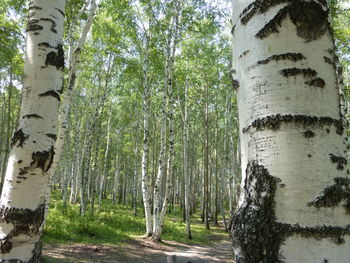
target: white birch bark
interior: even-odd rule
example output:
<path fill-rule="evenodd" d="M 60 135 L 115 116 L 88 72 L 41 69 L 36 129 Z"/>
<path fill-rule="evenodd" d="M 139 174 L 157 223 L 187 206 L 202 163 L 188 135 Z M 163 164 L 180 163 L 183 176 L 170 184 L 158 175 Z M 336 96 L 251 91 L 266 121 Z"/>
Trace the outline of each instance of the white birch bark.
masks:
<path fill-rule="evenodd" d="M 4 188 L 1 196 L 0 227 L 0 261 L 16 263 L 23 262 L 39 262 L 41 255 L 40 237 L 43 227 L 48 175 L 54 155 L 54 144 L 57 137 L 56 133 L 58 109 L 62 90 L 63 78 L 64 57 L 62 45 L 65 0 L 35 0 L 30 3 L 27 30 L 25 58 L 23 96 L 19 126 L 12 139 L 12 147 L 6 172 Z"/>
<path fill-rule="evenodd" d="M 117 201 L 117 195 L 119 188 L 119 183 L 120 179 L 119 168 L 118 157 L 116 157 L 115 166 L 116 166 L 115 168 L 113 184 L 112 195 L 112 201 L 113 201 L 115 205 Z"/>
<path fill-rule="evenodd" d="M 103 192 L 105 188 L 106 183 L 108 174 L 107 162 L 109 154 L 110 136 L 111 116 L 109 115 L 107 127 L 107 142 L 104 157 L 103 162 L 103 166 L 102 175 L 100 175 L 99 185 L 98 200 L 98 208 L 100 211 L 102 204 L 102 202 Z"/>
<path fill-rule="evenodd" d="M 347 164 L 344 140 L 344 126 L 335 66 L 334 44 L 327 18 L 326 1 L 289 1 L 285 0 L 265 1 L 248 1 L 238 0 L 234 2 L 233 23 L 233 57 L 233 75 L 238 92 L 238 99 L 241 140 L 242 177 L 241 195 L 238 212 L 235 216 L 232 234 L 234 241 L 236 263 L 281 262 L 289 263 L 302 262 L 330 262 L 345 263 L 350 261 L 350 231 L 349 224 L 350 194 L 349 179 L 346 175 Z"/>
<path fill-rule="evenodd" d="M 159 219 L 162 207 L 161 194 L 162 181 L 164 176 L 164 167 L 166 159 L 166 140 L 167 118 L 167 91 L 165 87 L 163 95 L 162 110 L 161 132 L 160 137 L 160 148 L 158 160 L 158 165 L 157 176 L 155 182 L 154 188 L 153 217 L 153 231 L 155 231 L 159 223 Z M 167 72 L 167 68 L 166 71 Z"/>
<path fill-rule="evenodd" d="M 84 45 L 87 35 L 90 30 L 95 16 L 95 12 L 97 7 L 95 0 L 90 0 L 90 6 L 89 15 L 87 21 L 84 26 L 80 38 L 73 52 L 73 49 L 69 55 L 70 59 L 69 63 L 68 80 L 68 84 L 62 95 L 62 103 L 60 108 L 59 117 L 59 121 L 58 134 L 57 139 L 55 145 L 55 155 L 53 160 L 52 167 L 49 174 L 50 178 L 52 178 L 55 172 L 57 166 L 59 162 L 61 154 L 63 150 L 63 146 L 66 132 L 68 124 L 68 118 L 71 99 L 75 88 L 77 70 L 80 62 L 80 57 L 81 51 Z"/>
<path fill-rule="evenodd" d="M 190 211 L 191 207 L 190 198 L 190 194 L 191 186 L 189 168 L 188 166 L 189 162 L 188 154 L 189 148 L 189 127 L 188 104 L 188 82 L 186 78 L 185 89 L 185 95 L 183 120 L 184 124 L 183 139 L 183 163 L 184 179 L 185 187 L 184 185 L 185 205 L 185 218 L 186 226 L 187 238 L 192 239 L 191 227 L 190 222 Z"/>
<path fill-rule="evenodd" d="M 132 203 L 133 212 L 134 216 L 137 216 L 137 185 L 139 172 L 138 165 L 138 147 L 136 143 L 135 142 L 134 159 L 134 171 L 132 179 L 131 189 Z"/>
<path fill-rule="evenodd" d="M 169 153 L 167 165 L 166 179 L 165 190 L 165 195 L 163 200 L 162 209 L 158 220 L 153 231 L 152 241 L 160 241 L 164 222 L 166 214 L 172 187 L 173 174 L 174 148 L 175 141 L 174 112 L 173 80 L 174 64 L 176 44 L 178 31 L 177 30 L 179 13 L 177 13 L 174 18 L 172 27 L 169 34 L 168 39 L 166 70 L 167 77 L 166 81 L 168 104 L 168 108 L 167 113 L 169 121 Z"/>
<path fill-rule="evenodd" d="M 143 138 L 142 165 L 141 172 L 142 193 L 145 212 L 146 226 L 146 236 L 149 237 L 152 235 L 153 231 L 151 208 L 151 199 L 149 187 L 148 159 L 149 157 L 149 97 L 148 74 L 148 39 L 146 42 L 145 53 L 143 59 L 143 133 L 144 131 Z"/>
<path fill-rule="evenodd" d="M 78 66 L 80 62 L 79 58 L 86 39 L 87 35 L 91 28 L 97 6 L 95 0 L 90 0 L 90 7 L 88 19 L 84 26 L 80 37 L 74 50 L 70 45 L 69 61 L 68 82 L 67 88 L 63 92 L 61 98 L 62 102 L 60 106 L 59 113 L 58 122 L 58 128 L 57 137 L 54 149 L 55 153 L 51 168 L 49 171 L 48 182 L 49 187 L 52 184 L 52 179 L 58 166 L 63 149 L 66 133 L 68 125 L 68 120 L 71 100 L 74 90 L 76 81 L 76 77 Z M 45 211 L 45 218 L 47 217 L 49 201 L 51 192 L 51 187 L 48 188 L 46 200 L 47 200 Z M 80 17 L 85 8 L 86 2 L 80 12 L 79 11 L 78 17 Z"/>

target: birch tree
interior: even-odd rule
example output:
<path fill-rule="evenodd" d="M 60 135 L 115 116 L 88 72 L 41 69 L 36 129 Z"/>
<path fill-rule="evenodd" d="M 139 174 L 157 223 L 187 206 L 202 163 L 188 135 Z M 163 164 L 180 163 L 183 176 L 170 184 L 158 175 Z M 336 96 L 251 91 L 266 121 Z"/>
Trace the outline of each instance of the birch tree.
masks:
<path fill-rule="evenodd" d="M 46 191 L 48 178 L 47 174 L 51 167 L 54 155 L 54 146 L 57 136 L 57 116 L 63 82 L 64 54 L 62 47 L 63 25 L 65 4 L 65 0 L 34 0 L 29 6 L 26 42 L 23 95 L 19 125 L 12 139 L 12 148 L 8 162 L 3 190 L 0 203 L 1 207 L 0 216 L 0 238 L 1 262 L 40 262 L 41 250 L 40 239 L 43 227 L 46 198 Z"/>
<path fill-rule="evenodd" d="M 179 20 L 181 8 L 181 4 L 180 1 L 173 1 L 173 10 L 170 10 L 170 13 L 174 13 L 167 33 L 166 46 L 165 81 L 166 93 L 164 97 L 162 113 L 163 120 L 162 120 L 161 143 L 163 144 L 165 140 L 166 119 L 163 118 L 167 116 L 169 120 L 169 138 L 168 155 L 166 177 L 165 192 L 162 206 L 160 207 L 159 194 L 155 198 L 155 206 L 157 203 L 159 209 L 161 208 L 161 211 L 158 210 L 159 218 L 155 217 L 156 222 L 154 222 L 154 226 L 152 240 L 159 241 L 161 237 L 164 222 L 170 197 L 174 170 L 173 165 L 175 152 L 174 151 L 175 138 L 174 113 L 174 107 L 173 82 L 175 53 L 179 35 Z M 163 155 L 165 150 L 165 145 L 162 145 L 159 160 L 159 171 L 164 168 L 164 157 Z M 167 109 L 164 108 L 167 104 Z M 160 167 L 162 163 L 163 167 Z M 161 159 L 163 157 L 163 162 Z"/>
<path fill-rule="evenodd" d="M 91 0 L 89 13 L 87 21 L 84 26 L 80 37 L 75 47 L 71 43 L 70 48 L 69 59 L 68 84 L 62 95 L 63 102 L 60 108 L 59 119 L 58 137 L 55 146 L 55 155 L 53 160 L 52 169 L 50 169 L 50 178 L 52 178 L 59 162 L 63 147 L 65 135 L 67 129 L 67 125 L 68 118 L 71 99 L 73 94 L 76 82 L 78 66 L 79 66 L 79 58 L 87 36 L 91 28 L 95 14 L 97 6 L 95 0 Z M 85 8 L 85 4 L 84 6 L 76 18 L 79 19 Z"/>
<path fill-rule="evenodd" d="M 349 218 L 350 198 L 349 178 L 346 174 L 347 166 L 344 124 L 341 102 L 341 94 L 337 80 L 333 38 L 327 18 L 327 2 L 322 0 L 314 1 L 297 0 L 293 1 L 240 1 L 233 1 L 233 72 L 234 85 L 238 90 L 238 102 L 240 126 L 242 170 L 241 196 L 232 231 L 235 259 L 237 263 L 318 262 L 331 262 L 344 263 L 349 261 L 350 251 L 350 235 Z"/>

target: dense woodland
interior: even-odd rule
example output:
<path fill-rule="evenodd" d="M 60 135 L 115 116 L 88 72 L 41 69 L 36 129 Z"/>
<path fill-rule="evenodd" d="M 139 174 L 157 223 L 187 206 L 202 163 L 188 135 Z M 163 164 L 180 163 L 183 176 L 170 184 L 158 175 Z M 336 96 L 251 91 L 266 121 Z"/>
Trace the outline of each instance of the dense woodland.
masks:
<path fill-rule="evenodd" d="M 104 204 L 109 203 L 111 209 L 126 205 L 135 216 L 145 217 L 143 232 L 154 241 L 160 241 L 165 218 L 169 215 L 180 215 L 186 225 L 186 236 L 191 240 L 191 218 L 199 214 L 206 229 L 220 224 L 229 232 L 240 194 L 241 163 L 237 98 L 237 83 L 232 77 L 232 6 L 230 1 L 183 0 L 156 1 L 138 0 L 66 0 L 63 37 L 64 63 L 64 88 L 59 100 L 57 135 L 53 135 L 55 153 L 47 173 L 49 178 L 45 212 L 48 208 L 50 192 L 54 193 L 54 202 L 61 200 L 60 210 L 63 214 L 73 206 L 79 208 L 79 216 L 93 218 L 106 211 Z M 16 132 L 20 120 L 23 89 L 26 34 L 34 29 L 29 16 L 37 8 L 26 1 L 5 0 L 0 2 L 0 165 L 1 187 L 4 183 L 11 149 L 17 143 Z M 335 39 L 338 71 L 346 107 L 348 103 L 350 79 L 350 17 L 348 0 L 330 0 L 329 19 Z"/>

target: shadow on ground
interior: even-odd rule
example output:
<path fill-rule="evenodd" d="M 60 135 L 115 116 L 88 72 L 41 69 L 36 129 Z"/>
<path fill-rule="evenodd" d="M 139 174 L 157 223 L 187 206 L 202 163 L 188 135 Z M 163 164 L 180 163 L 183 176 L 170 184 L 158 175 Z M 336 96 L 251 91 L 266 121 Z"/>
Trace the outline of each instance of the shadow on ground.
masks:
<path fill-rule="evenodd" d="M 161 244 L 155 244 L 147 240 L 140 238 L 136 240 L 127 241 L 125 245 L 115 246 L 98 245 L 76 244 L 70 245 L 64 244 L 48 244 L 44 246 L 44 262 L 47 263 L 163 263 L 167 262 L 167 256 L 172 255 L 176 255 L 176 263 L 233 263 L 231 245 L 228 236 L 227 239 L 217 239 L 213 244 L 208 246 L 196 245 L 191 245 L 170 241 L 166 241 Z"/>

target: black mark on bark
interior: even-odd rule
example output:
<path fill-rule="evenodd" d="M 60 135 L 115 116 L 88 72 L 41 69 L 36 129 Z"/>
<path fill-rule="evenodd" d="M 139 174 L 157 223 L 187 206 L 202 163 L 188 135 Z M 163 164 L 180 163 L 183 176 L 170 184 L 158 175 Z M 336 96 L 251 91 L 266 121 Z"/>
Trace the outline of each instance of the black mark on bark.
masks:
<path fill-rule="evenodd" d="M 44 219 L 45 205 L 41 203 L 36 210 L 26 209 L 22 209 L 11 207 L 6 207 L 3 205 L 0 209 L 0 223 L 10 223 L 14 226 L 12 230 L 5 237 L 1 239 L 0 248 L 2 254 L 11 252 L 12 246 L 12 239 L 22 234 L 27 235 L 33 235 L 31 234 L 37 235 L 39 232 Z M 19 262 L 17 259 L 13 262 Z"/>
<path fill-rule="evenodd" d="M 21 176 L 29 173 L 29 171 L 30 167 L 25 167 L 23 168 L 19 168 L 19 175 Z M 27 179 L 27 177 L 23 178 L 20 179 Z"/>
<path fill-rule="evenodd" d="M 311 138 L 315 137 L 315 133 L 314 132 L 310 130 L 305 130 L 307 131 L 303 132 L 303 136 L 307 138 Z"/>
<path fill-rule="evenodd" d="M 30 11 L 31 10 L 42 10 L 42 8 L 38 6 L 36 6 L 31 3 L 29 6 L 28 10 Z"/>
<path fill-rule="evenodd" d="M 279 32 L 278 28 L 281 27 L 283 21 L 284 21 L 288 14 L 290 8 L 291 7 L 287 6 L 283 8 L 282 8 L 272 20 L 270 20 L 256 35 L 256 37 L 262 39 L 268 36 L 272 33 L 277 33 Z"/>
<path fill-rule="evenodd" d="M 43 27 L 37 23 L 40 21 L 37 19 L 29 19 L 28 22 L 26 30 L 26 32 L 28 32 L 32 31 L 38 33 L 37 31 L 39 31 L 43 30 Z"/>
<path fill-rule="evenodd" d="M 29 262 L 30 263 L 41 262 L 42 260 L 42 249 L 43 245 L 42 244 L 42 240 L 40 239 L 35 245 L 34 250 L 33 248 L 32 255 L 33 255 Z"/>
<path fill-rule="evenodd" d="M 302 115 L 281 115 L 273 115 L 258 119 L 252 122 L 252 124 L 247 127 L 243 128 L 242 132 L 244 133 L 253 128 L 254 128 L 260 131 L 267 129 L 274 130 L 279 130 L 281 123 L 294 123 L 300 126 L 305 127 L 312 127 L 335 126 L 337 134 L 342 135 L 344 130 L 343 124 L 341 120 L 334 119 L 330 117 L 318 117 Z"/>
<path fill-rule="evenodd" d="M 12 244 L 9 240 L 5 239 L 3 240 L 1 240 L 0 243 L 1 254 L 5 254 L 10 252 L 12 248 Z"/>
<path fill-rule="evenodd" d="M 62 46 L 63 45 L 58 45 L 56 49 L 57 49 L 57 52 L 52 51 L 47 54 L 45 64 L 46 66 L 50 65 L 54 66 L 58 69 L 63 69 L 64 65 L 64 52 Z"/>
<path fill-rule="evenodd" d="M 31 167 L 34 168 L 40 168 L 43 170 L 41 171 L 47 172 L 50 168 L 52 164 L 54 155 L 54 150 L 53 145 L 49 151 L 36 152 L 32 153 L 32 158 Z"/>
<path fill-rule="evenodd" d="M 23 118 L 33 118 L 38 119 L 42 119 L 44 118 L 37 114 L 26 114 L 28 115 L 25 115 L 21 118 L 25 119 Z"/>
<path fill-rule="evenodd" d="M 23 145 L 25 141 L 29 138 L 29 135 L 26 135 L 24 134 L 22 129 L 18 129 L 20 130 L 17 130 L 14 134 L 12 138 L 11 144 L 11 148 L 12 147 L 17 144 L 17 147 L 19 147 L 23 148 Z"/>
<path fill-rule="evenodd" d="M 300 60 L 306 59 L 307 58 L 300 53 L 286 53 L 284 54 L 274 55 L 267 58 L 268 59 L 258 61 L 257 64 L 266 64 L 272 61 L 289 60 L 294 62 Z"/>
<path fill-rule="evenodd" d="M 239 58 L 243 58 L 242 57 L 247 55 L 247 54 L 251 51 L 247 50 L 245 51 L 241 54 L 240 54 Z"/>
<path fill-rule="evenodd" d="M 263 0 L 261 1 L 256 1 L 248 5 L 248 7 L 246 7 L 240 15 L 241 20 L 242 24 L 247 24 L 254 15 L 258 13 L 264 13 L 270 9 L 270 7 L 283 3 L 290 2 L 290 0 Z"/>
<path fill-rule="evenodd" d="M 324 58 L 325 63 L 335 66 L 335 64 L 332 60 L 332 59 L 326 56 L 322 57 Z"/>
<path fill-rule="evenodd" d="M 65 14 L 61 9 L 55 8 L 62 16 L 65 16 Z"/>
<path fill-rule="evenodd" d="M 56 23 L 53 19 L 49 18 L 42 18 L 39 20 L 49 22 L 51 23 L 51 27 L 50 30 L 55 33 L 57 33 L 56 27 Z"/>
<path fill-rule="evenodd" d="M 55 134 L 47 134 L 45 135 L 55 140 L 57 139 L 57 135 Z"/>
<path fill-rule="evenodd" d="M 57 92 L 53 90 L 49 90 L 49 91 L 39 94 L 39 97 L 45 97 L 49 96 L 53 97 L 59 101 L 60 101 L 60 96 Z"/>
<path fill-rule="evenodd" d="M 350 178 L 339 177 L 338 178 L 334 178 L 334 180 L 335 184 L 332 185 L 325 188 L 321 194 L 312 201 L 307 204 L 310 206 L 314 206 L 318 208 L 325 207 L 334 207 L 338 205 L 345 200 L 345 204 L 342 206 L 346 209 L 347 213 L 350 213 Z"/>
<path fill-rule="evenodd" d="M 231 82 L 232 82 L 232 86 L 236 91 L 239 87 L 239 82 L 236 80 L 232 79 Z"/>
<path fill-rule="evenodd" d="M 56 48 L 52 46 L 47 42 L 42 42 L 37 45 L 40 47 L 51 48 L 55 49 Z"/>
<path fill-rule="evenodd" d="M 347 159 L 341 156 L 336 156 L 332 154 L 328 154 L 330 155 L 330 159 L 332 163 L 337 164 L 337 169 L 339 170 L 343 170 L 347 165 Z"/>
<path fill-rule="evenodd" d="M 270 35 L 270 34 L 279 32 L 279 28 L 284 20 L 289 16 L 291 20 L 296 27 L 297 35 L 301 38 L 307 41 L 313 41 L 324 35 L 328 26 L 327 16 L 327 12 L 323 10 L 322 6 L 320 4 L 313 1 L 307 2 L 300 0 L 292 0 L 279 1 L 264 0 L 260 1 L 257 1 L 248 6 L 249 7 L 248 12 L 243 12 L 244 14 L 241 18 L 241 23 L 246 24 L 256 13 L 264 13 L 273 6 L 283 3 L 288 3 L 288 5 L 280 9 L 276 15 L 255 35 L 259 38 L 264 38 Z"/>
<path fill-rule="evenodd" d="M 321 78 L 316 78 L 312 79 L 308 81 L 305 82 L 305 84 L 310 85 L 308 86 L 315 87 L 324 88 L 326 84 L 324 80 Z"/>
<path fill-rule="evenodd" d="M 235 79 L 233 73 L 234 75 L 235 71 L 234 69 L 231 69 L 230 76 L 230 78 L 233 89 L 236 89 L 236 91 L 239 87 L 239 83 L 237 79 Z"/>
<path fill-rule="evenodd" d="M 234 35 L 234 33 L 236 25 L 233 25 L 231 29 L 231 34 Z"/>
<path fill-rule="evenodd" d="M 71 78 L 71 80 L 68 86 L 68 89 L 71 90 L 73 89 L 76 82 L 76 74 L 74 73 L 72 73 Z"/>
<path fill-rule="evenodd" d="M 317 76 L 318 73 L 314 70 L 310 68 L 305 69 L 295 68 L 285 68 L 287 69 L 282 69 L 280 72 L 283 76 L 288 77 L 300 75 L 303 75 L 305 77 L 313 77 Z"/>
<path fill-rule="evenodd" d="M 342 227 L 325 226 L 311 227 L 303 227 L 297 224 L 288 224 L 277 222 L 275 212 L 275 201 L 274 201 L 277 185 L 280 181 L 278 178 L 271 176 L 267 170 L 255 160 L 248 163 L 246 170 L 246 178 L 244 183 L 245 201 L 239 208 L 233 218 L 232 235 L 236 263 L 280 263 L 284 262 L 279 250 L 284 241 L 289 237 L 293 235 L 297 235 L 306 238 L 312 238 L 319 239 L 330 238 L 335 244 L 342 245 L 345 241 L 343 237 L 350 234 L 350 226 Z"/>
<path fill-rule="evenodd" d="M 292 21 L 296 26 L 297 30 L 297 35 L 301 38 L 307 41 L 312 41 L 317 39 L 324 35 L 327 29 L 328 25 L 327 16 L 327 12 L 317 3 L 312 1 L 310 2 L 302 1 L 298 0 L 298 1 L 291 5 L 289 13 Z"/>
<path fill-rule="evenodd" d="M 248 163 L 246 170 L 246 177 L 244 185 L 245 199 L 245 203 L 239 209 L 237 213 L 234 217 L 232 230 L 233 246 L 240 249 L 240 253 L 236 253 L 236 263 L 249 263 L 268 262 L 270 263 L 279 262 L 278 258 L 279 250 L 282 241 L 282 237 L 278 234 L 279 230 L 275 228 L 274 198 L 277 184 L 280 180 L 271 176 L 268 172 L 262 165 L 258 165 L 257 161 L 253 161 Z"/>

